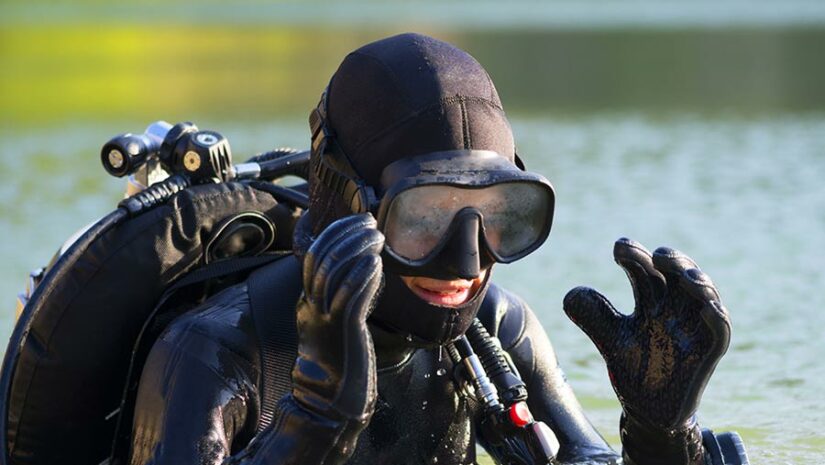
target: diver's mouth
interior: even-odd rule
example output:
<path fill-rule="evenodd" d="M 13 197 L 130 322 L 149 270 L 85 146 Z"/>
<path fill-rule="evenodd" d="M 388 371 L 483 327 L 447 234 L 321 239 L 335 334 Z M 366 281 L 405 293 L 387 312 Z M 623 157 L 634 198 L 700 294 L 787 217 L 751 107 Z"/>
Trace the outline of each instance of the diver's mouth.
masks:
<path fill-rule="evenodd" d="M 426 301 L 434 305 L 439 305 L 443 307 L 454 307 L 462 304 L 470 299 L 470 290 L 472 286 L 443 287 L 431 289 L 419 284 L 413 284 L 411 288 L 414 294 Z"/>
<path fill-rule="evenodd" d="M 407 284 L 413 293 L 423 300 L 431 304 L 440 306 L 451 307 L 460 305 L 468 301 L 472 295 L 474 281 L 462 280 L 445 281 L 426 278 L 418 278 Z"/>

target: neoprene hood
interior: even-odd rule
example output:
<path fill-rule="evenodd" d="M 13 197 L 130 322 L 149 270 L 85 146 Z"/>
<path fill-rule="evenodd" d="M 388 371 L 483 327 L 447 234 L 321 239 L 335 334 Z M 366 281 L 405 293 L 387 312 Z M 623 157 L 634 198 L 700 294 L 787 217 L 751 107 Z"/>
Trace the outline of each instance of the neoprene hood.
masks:
<path fill-rule="evenodd" d="M 332 157 L 346 157 L 348 164 L 367 185 L 379 188 L 383 169 L 398 160 L 424 154 L 454 150 L 483 150 L 496 152 L 515 166 L 515 151 L 513 135 L 492 80 L 482 66 L 467 53 L 448 43 L 419 34 L 407 33 L 370 43 L 348 54 L 333 76 L 322 100 L 324 127 L 339 149 Z M 447 343 L 462 335 L 475 316 L 486 292 L 488 278 L 472 299 L 460 307 L 448 308 L 431 305 L 416 296 L 392 272 L 386 271 L 386 285 L 370 321 L 402 334 L 419 345 L 439 345 Z M 330 223 L 353 212 L 343 200 L 341 196 L 319 180 L 316 169 L 310 169 L 310 217 L 313 235 L 317 236 Z M 317 167 L 324 148 L 314 147 L 311 165 Z"/>
<path fill-rule="evenodd" d="M 513 135 L 492 80 L 484 69 L 472 56 L 450 44 L 419 34 L 406 33 L 367 44 L 347 55 L 331 79 L 327 92 L 327 123 L 358 174 L 370 185 L 377 186 L 384 167 L 399 159 L 426 153 L 459 149 L 474 149 L 495 151 L 512 162 L 515 155 Z M 311 182 L 311 208 L 314 234 L 318 234 L 327 224 L 350 213 L 348 208 L 318 182 Z"/>

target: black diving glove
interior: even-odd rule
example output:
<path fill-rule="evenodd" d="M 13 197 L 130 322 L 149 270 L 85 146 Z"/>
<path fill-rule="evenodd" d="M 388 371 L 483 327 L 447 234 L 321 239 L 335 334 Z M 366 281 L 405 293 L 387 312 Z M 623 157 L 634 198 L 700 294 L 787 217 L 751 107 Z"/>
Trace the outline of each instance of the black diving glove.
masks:
<path fill-rule="evenodd" d="M 373 344 L 366 322 L 382 283 L 382 264 L 380 256 L 385 237 L 377 230 L 374 218 L 369 213 L 342 218 L 326 228 L 313 243 L 303 259 L 303 293 L 297 305 L 298 356 L 292 372 L 293 390 L 280 401 L 281 412 L 277 420 L 259 435 L 242 454 L 234 457 L 230 463 L 249 465 L 299 464 L 328 465 L 344 463 L 352 454 L 359 435 L 368 424 L 373 413 L 377 395 L 376 361 Z"/>
<path fill-rule="evenodd" d="M 627 465 L 699 465 L 706 464 L 701 432 L 694 417 L 705 387 L 719 360 L 726 351 L 730 340 L 730 320 L 713 283 L 690 258 L 673 249 L 659 247 L 652 256 L 641 244 L 622 238 L 614 244 L 614 259 L 625 270 L 633 288 L 636 305 L 633 314 L 625 315 L 618 312 L 605 297 L 593 289 L 581 287 L 571 290 L 564 299 L 564 311 L 591 339 L 605 359 L 612 384 L 622 406 L 621 434 L 624 460 Z"/>
<path fill-rule="evenodd" d="M 292 375 L 294 398 L 305 407 L 323 415 L 355 422 L 365 426 L 373 411 L 377 393 L 377 380 L 374 347 L 366 322 L 381 285 L 382 265 L 380 254 L 384 244 L 384 236 L 377 230 L 374 218 L 369 213 L 344 218 L 330 225 L 314 242 L 304 258 L 303 275 L 304 293 L 297 306 L 297 322 L 299 339 L 298 356 Z"/>

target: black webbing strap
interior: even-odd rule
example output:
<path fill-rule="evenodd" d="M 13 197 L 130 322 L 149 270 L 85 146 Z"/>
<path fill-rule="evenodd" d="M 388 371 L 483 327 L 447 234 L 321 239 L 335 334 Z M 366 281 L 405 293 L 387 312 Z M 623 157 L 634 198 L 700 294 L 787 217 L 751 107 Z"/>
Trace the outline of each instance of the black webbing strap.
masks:
<path fill-rule="evenodd" d="M 301 268 L 299 261 L 293 256 L 288 256 L 254 272 L 247 282 L 252 311 L 261 351 L 262 370 L 261 379 L 261 411 L 258 427 L 259 432 L 266 428 L 279 414 L 278 403 L 281 398 L 292 389 L 291 373 L 297 354 L 296 305 L 302 291 Z"/>
<path fill-rule="evenodd" d="M 361 213 L 369 211 L 375 201 L 375 195 L 371 188 L 358 178 L 352 178 L 339 171 L 335 168 L 329 165 L 328 154 L 323 154 L 320 160 L 314 164 L 314 171 L 317 178 L 322 184 L 342 198 L 343 202 L 355 213 Z M 342 161 L 338 163 L 346 163 Z M 354 171 L 351 167 L 350 170 Z"/>
<path fill-rule="evenodd" d="M 173 302 L 178 295 L 182 294 L 183 298 L 187 297 L 185 290 L 191 286 L 202 285 L 212 280 L 250 271 L 287 255 L 282 252 L 249 257 L 243 257 L 215 262 L 190 272 L 166 290 L 153 310 L 147 317 L 133 347 L 127 377 L 120 405 L 112 448 L 112 457 L 119 458 L 126 457 L 129 450 L 135 398 L 143 365 L 155 340 L 172 318 L 180 313 L 171 314 L 160 321 L 158 316 L 169 310 L 167 304 Z"/>
<path fill-rule="evenodd" d="M 198 269 L 191 272 L 164 292 L 158 307 L 161 307 L 166 300 L 179 290 L 190 285 L 206 282 L 210 280 L 223 277 L 262 266 L 268 263 L 284 256 L 284 252 L 283 253 L 267 254 L 248 257 L 243 257 L 215 262 Z"/>

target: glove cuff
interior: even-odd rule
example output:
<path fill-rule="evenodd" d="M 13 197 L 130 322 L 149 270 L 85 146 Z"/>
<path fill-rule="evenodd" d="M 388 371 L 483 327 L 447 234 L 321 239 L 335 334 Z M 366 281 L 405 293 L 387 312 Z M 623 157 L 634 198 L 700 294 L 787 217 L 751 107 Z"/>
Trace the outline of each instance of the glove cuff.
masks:
<path fill-rule="evenodd" d="M 286 465 L 300 465 L 309 463 L 321 465 L 337 465 L 345 463 L 353 454 L 360 434 L 367 425 L 368 421 L 357 421 L 331 418 L 305 408 L 289 394 L 279 402 L 280 412 L 277 421 L 257 436 L 244 450 L 225 461 L 223 465 L 261 465 L 275 463 Z"/>
<path fill-rule="evenodd" d="M 623 458 L 625 465 L 706 465 L 702 440 L 702 433 L 694 416 L 682 425 L 674 429 L 665 429 L 637 419 L 623 412 L 620 423 L 621 440 L 623 445 Z"/>

